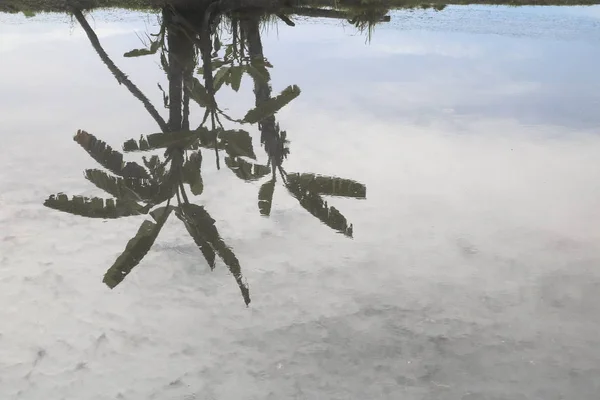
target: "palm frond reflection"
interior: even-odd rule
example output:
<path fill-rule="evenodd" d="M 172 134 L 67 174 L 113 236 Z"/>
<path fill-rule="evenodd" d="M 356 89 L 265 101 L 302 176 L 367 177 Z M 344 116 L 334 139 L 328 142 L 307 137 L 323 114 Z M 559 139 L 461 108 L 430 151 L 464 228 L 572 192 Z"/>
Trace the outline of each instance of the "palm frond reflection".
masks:
<path fill-rule="evenodd" d="M 276 114 L 301 94 L 300 88 L 292 83 L 274 97 L 271 85 L 271 64 L 264 55 L 260 30 L 265 13 L 239 13 L 234 10 L 219 10 L 211 4 L 200 11 L 183 13 L 172 7 L 164 7 L 159 32 L 147 35 L 148 47 L 125 52 L 124 57 L 158 56 L 168 80 L 168 90 L 159 85 L 169 115 L 166 122 L 146 97 L 107 55 L 95 34 L 80 11 L 74 10 L 76 18 L 85 30 L 92 45 L 119 83 L 127 82 L 126 87 L 143 105 L 160 127 L 160 131 L 124 141 L 121 153 L 85 130 L 79 130 L 73 138 L 103 169 L 85 169 L 85 178 L 111 197 L 106 199 L 77 196 L 69 197 L 63 193 L 50 196 L 43 205 L 59 211 L 91 218 L 120 218 L 143 215 L 147 217 L 104 276 L 104 283 L 112 289 L 120 284 L 142 260 L 151 248 L 168 218 L 173 215 L 181 221 L 210 268 L 215 268 L 217 258 L 221 259 L 235 279 L 246 305 L 250 303 L 249 289 L 242 275 L 240 261 L 218 232 L 215 220 L 204 207 L 193 201 L 204 193 L 203 168 L 207 155 L 214 154 L 217 168 L 224 152 L 224 165 L 236 176 L 246 182 L 259 181 L 258 210 L 261 215 L 268 217 L 275 206 L 273 196 L 279 178 L 287 191 L 301 206 L 327 226 L 349 237 L 353 236 L 353 226 L 340 211 L 326 202 L 322 196 L 341 196 L 361 199 L 366 198 L 366 186 L 353 180 L 308 173 L 286 172 L 284 162 L 290 153 L 288 132 L 280 127 Z M 227 86 L 235 92 L 239 92 L 243 76 L 248 76 L 253 84 L 255 101 L 242 116 L 233 116 L 217 100 L 217 93 Z M 259 162 L 250 131 L 252 125 L 260 131 L 260 143 L 266 155 L 266 163 Z M 198 105 L 202 116 L 201 122 L 196 128 L 190 128 L 190 100 Z M 124 153 L 145 153 L 141 163 L 126 161 Z M 275 17 L 293 26 L 288 16 L 280 12 Z"/>

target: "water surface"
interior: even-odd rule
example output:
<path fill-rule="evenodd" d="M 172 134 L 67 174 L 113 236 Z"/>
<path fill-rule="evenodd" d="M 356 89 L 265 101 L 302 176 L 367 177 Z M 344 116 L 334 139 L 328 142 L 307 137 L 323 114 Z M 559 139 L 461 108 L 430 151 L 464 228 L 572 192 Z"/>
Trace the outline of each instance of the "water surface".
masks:
<path fill-rule="evenodd" d="M 87 219 L 42 207 L 51 193 L 92 196 L 103 194 L 81 176 L 94 162 L 71 138 L 81 128 L 117 147 L 127 139 L 159 130 L 142 105 L 106 70 L 79 25 L 67 15 L 40 15 L 33 18 L 0 14 L 0 135 L 0 397 L 22 399 L 545 399 L 595 399 L 600 391 L 600 246 L 600 78 L 600 7 L 505 8 L 472 6 L 433 11 L 393 11 L 390 22 L 377 25 L 369 41 L 351 25 L 337 20 L 297 18 L 295 28 L 282 23 L 266 25 L 262 34 L 263 51 L 270 62 L 273 92 L 297 83 L 303 93 L 275 116 L 291 143 L 286 169 L 355 179 L 367 186 L 367 199 L 328 198 L 354 225 L 354 239 L 334 232 L 304 210 L 282 187 L 276 187 L 270 218 L 259 215 L 256 196 L 262 182 L 243 183 L 226 168 L 216 169 L 210 152 L 203 157 L 204 193 L 193 200 L 210 211 L 224 240 L 234 249 L 253 296 L 248 309 L 223 262 L 212 272 L 178 220 L 168 220 L 147 258 L 112 292 L 102 282 L 102 276 L 137 230 L 144 216 L 113 220 Z M 158 31 L 157 15 L 106 9 L 87 16 L 107 53 L 165 116 L 158 84 L 168 85 L 158 57 L 123 58 L 125 52 L 142 46 L 138 35 Z M 239 116 L 254 104 L 253 82 L 245 76 L 238 94 L 227 87 L 219 92 L 219 103 Z M 197 126 L 204 112 L 195 104 L 190 119 Z M 256 126 L 252 128 L 254 146 L 263 161 Z"/>

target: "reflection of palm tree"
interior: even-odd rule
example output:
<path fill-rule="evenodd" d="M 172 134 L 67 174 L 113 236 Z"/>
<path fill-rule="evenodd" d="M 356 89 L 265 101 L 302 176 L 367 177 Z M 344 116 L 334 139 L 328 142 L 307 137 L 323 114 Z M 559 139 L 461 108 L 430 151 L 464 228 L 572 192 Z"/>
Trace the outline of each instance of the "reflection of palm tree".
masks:
<path fill-rule="evenodd" d="M 352 227 L 341 213 L 321 199 L 323 195 L 365 198 L 366 186 L 351 180 L 309 174 L 287 173 L 282 164 L 289 152 L 285 131 L 281 131 L 274 115 L 300 94 L 299 88 L 293 84 L 273 98 L 268 68 L 272 67 L 264 57 L 259 29 L 260 19 L 258 15 L 242 19 L 227 14 L 233 33 L 231 43 L 222 44 L 217 24 L 223 16 L 209 6 L 200 12 L 183 15 L 170 7 L 164 9 L 160 32 L 152 38 L 148 48 L 129 51 L 125 56 L 132 57 L 160 52 L 161 64 L 169 80 L 168 95 L 163 92 L 170 119 L 165 122 L 143 93 L 120 71 L 102 48 L 99 41 L 79 10 L 74 13 L 100 57 L 114 75 L 144 106 L 160 127 L 161 132 L 126 141 L 123 145 L 124 152 L 142 152 L 164 150 L 164 160 L 156 155 L 143 159 L 143 166 L 134 162 L 124 162 L 122 154 L 87 132 L 79 131 L 73 139 L 110 173 L 96 169 L 85 170 L 85 177 L 98 187 L 111 195 L 111 199 L 71 197 L 61 194 L 50 196 L 44 204 L 48 207 L 78 215 L 95 218 L 117 218 L 148 213 L 152 219 L 144 221 L 123 252 L 105 274 L 104 281 L 111 289 L 119 284 L 141 260 L 150 249 L 166 220 L 172 212 L 181 220 L 211 268 L 215 266 L 216 255 L 222 259 L 236 279 L 246 304 L 250 303 L 249 291 L 242 279 L 239 261 L 220 236 L 212 218 L 203 207 L 190 202 L 188 194 L 199 196 L 204 191 L 201 171 L 203 150 L 215 151 L 219 163 L 219 152 L 226 152 L 225 164 L 236 176 L 248 182 L 271 176 L 260 186 L 258 207 L 261 214 L 269 216 L 278 171 L 285 186 L 304 208 L 328 226 L 352 237 Z M 234 118 L 219 108 L 214 94 L 225 85 L 238 92 L 243 74 L 248 74 L 254 80 L 255 106 L 241 118 Z M 221 122 L 221 117 L 236 124 L 257 124 L 261 133 L 261 141 L 269 159 L 266 166 L 257 162 L 250 134 L 243 129 L 226 129 Z M 204 111 L 202 123 L 195 130 L 189 127 L 189 99 L 199 104 Z M 199 54 L 203 65 L 200 71 L 203 83 L 193 76 Z M 170 203 L 176 197 L 176 206 Z"/>
<path fill-rule="evenodd" d="M 155 155 L 148 159 L 144 158 L 145 168 L 134 162 L 123 163 L 123 155 L 85 131 L 78 131 L 74 138 L 97 162 L 114 175 L 95 169 L 85 170 L 85 177 L 99 188 L 112 195 L 115 199 L 87 198 L 76 196 L 70 199 L 64 194 L 50 196 L 44 204 L 48 207 L 73 214 L 94 218 L 116 218 L 149 213 L 154 221 L 147 220 L 143 222 L 134 238 L 129 241 L 124 251 L 104 275 L 104 282 L 112 288 L 119 284 L 141 260 L 151 248 L 163 225 L 172 211 L 182 221 L 211 268 L 215 267 L 216 254 L 224 261 L 237 281 L 246 304 L 250 303 L 249 290 L 242 280 L 240 264 L 235 255 L 221 238 L 214 224 L 214 220 L 203 207 L 189 202 L 184 183 L 189 184 L 192 194 L 199 195 L 203 190 L 201 172 L 202 156 L 198 150 L 186 156 L 182 148 L 171 140 L 174 135 L 164 134 L 154 140 L 148 150 L 166 148 L 169 155 L 163 162 Z M 177 200 L 177 206 L 171 205 L 171 200 L 174 195 Z"/>
<path fill-rule="evenodd" d="M 289 153 L 287 146 L 287 133 L 281 130 L 273 114 L 259 121 L 259 128 L 261 132 L 261 141 L 269 158 L 273 171 L 271 180 L 264 183 L 259 191 L 259 209 L 262 215 L 270 215 L 276 177 L 275 171 L 279 170 L 285 185 L 289 192 L 299 201 L 300 205 L 328 226 L 352 237 L 352 225 L 348 223 L 345 217 L 334 207 L 330 207 L 320 196 L 324 194 L 349 197 L 362 198 L 366 197 L 366 189 L 363 185 L 351 180 L 331 177 L 317 176 L 313 174 L 287 174 L 283 168 L 282 163 Z M 263 60 L 264 56 L 259 27 L 259 19 L 256 15 L 243 18 L 241 25 L 247 39 L 250 56 L 254 60 Z M 271 97 L 271 88 L 268 80 L 264 80 L 254 77 L 254 90 L 256 101 L 256 107 L 263 107 L 273 101 Z M 270 81 L 270 76 L 266 74 Z"/>

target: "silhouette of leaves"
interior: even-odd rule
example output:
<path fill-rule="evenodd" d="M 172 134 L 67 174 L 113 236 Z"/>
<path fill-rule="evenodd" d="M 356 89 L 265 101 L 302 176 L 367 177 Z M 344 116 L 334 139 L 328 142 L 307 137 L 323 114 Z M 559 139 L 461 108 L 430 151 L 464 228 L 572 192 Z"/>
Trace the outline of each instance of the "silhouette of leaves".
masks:
<path fill-rule="evenodd" d="M 326 225 L 335 230 L 347 236 L 352 237 L 353 231 L 352 224 L 349 224 L 344 216 L 334 207 L 329 207 L 327 203 L 316 193 L 307 188 L 288 180 L 285 185 L 289 191 L 299 202 L 302 207 Z"/>
<path fill-rule="evenodd" d="M 236 176 L 246 181 L 253 181 L 261 178 L 267 175 L 271 172 L 271 168 L 267 166 L 262 165 L 249 162 L 239 157 L 225 157 L 225 162 L 228 167 L 234 172 Z"/>
<path fill-rule="evenodd" d="M 168 200 L 172 198 L 175 194 L 175 192 L 179 183 L 179 176 L 177 168 L 176 170 L 170 169 L 165 175 L 163 179 L 160 184 L 156 185 L 157 189 L 148 200 L 150 205 L 156 205 Z"/>
<path fill-rule="evenodd" d="M 148 180 L 130 178 L 126 179 L 114 177 L 103 171 L 96 169 L 87 169 L 84 176 L 91 182 L 99 188 L 119 199 L 133 201 L 149 201 L 159 190 L 157 185 Z"/>
<path fill-rule="evenodd" d="M 179 210 L 176 211 L 176 215 L 184 224 L 188 232 L 198 247 L 201 251 L 209 266 L 213 270 L 215 266 L 215 261 L 216 255 L 206 236 L 209 233 L 203 231 L 203 226 L 214 224 L 215 220 L 206 221 L 205 223 L 201 223 L 196 219 L 206 216 L 201 213 L 194 213 L 193 210 L 197 207 L 201 206 L 191 205 L 187 208 L 188 214 Z"/>
<path fill-rule="evenodd" d="M 222 85 L 227 79 L 229 75 L 231 72 L 232 67 L 230 66 L 223 66 L 223 67 L 219 69 L 216 73 L 214 77 L 213 84 L 213 88 L 215 92 L 219 90 Z"/>
<path fill-rule="evenodd" d="M 149 171 L 151 176 L 155 181 L 159 183 L 163 181 L 165 176 L 166 171 L 165 166 L 157 155 L 153 155 L 148 160 L 144 155 L 143 160 L 144 164 Z"/>
<path fill-rule="evenodd" d="M 44 202 L 44 206 L 60 211 L 69 213 L 75 215 L 93 218 L 113 219 L 123 217 L 141 214 L 147 212 L 140 206 L 136 203 L 117 199 L 104 199 L 96 197 L 91 198 L 80 196 L 73 196 L 71 200 L 66 194 L 61 193 L 49 196 Z"/>
<path fill-rule="evenodd" d="M 178 147 L 185 149 L 194 149 L 198 147 L 210 148 L 214 148 L 215 144 L 215 138 L 219 139 L 217 146 L 220 149 L 225 149 L 231 157 L 243 156 L 254 159 L 256 158 L 253 148 L 251 136 L 247 131 L 241 130 L 227 130 L 219 129 L 211 131 L 203 127 L 190 131 L 164 132 L 154 133 L 146 136 L 142 135 L 138 141 L 131 139 L 127 141 L 122 145 L 125 152 L 141 151 L 149 151 L 163 148 Z"/>
<path fill-rule="evenodd" d="M 225 243 L 220 236 L 215 225 L 215 221 L 203 207 L 193 204 L 182 204 L 176 212 L 176 214 L 184 223 L 190 234 L 202 252 L 211 267 L 214 268 L 214 254 L 216 253 L 225 263 L 234 277 L 240 289 L 246 305 L 250 303 L 249 289 L 242 279 L 241 268 L 238 260 L 234 253 Z"/>
<path fill-rule="evenodd" d="M 214 145 L 214 140 L 217 132 L 211 131 L 203 127 L 201 127 L 195 130 L 189 131 L 163 132 L 155 133 L 148 135 L 141 135 L 139 141 L 132 139 L 126 141 L 123 145 L 123 151 L 127 152 L 140 151 L 147 151 L 164 148 L 175 147 L 179 147 L 185 149 L 193 147 L 194 144 L 198 143 L 203 147 L 209 147 Z"/>
<path fill-rule="evenodd" d="M 215 58 L 211 60 L 211 67 L 212 71 L 213 71 L 229 63 L 229 61 L 223 59 Z M 200 74 L 204 74 L 204 70 L 203 66 L 201 66 L 198 70 L 199 75 Z"/>
<path fill-rule="evenodd" d="M 234 91 L 238 92 L 240 88 L 242 76 L 245 70 L 244 66 L 232 66 L 230 72 L 231 82 L 231 86 Z"/>
<path fill-rule="evenodd" d="M 218 136 L 222 141 L 225 149 L 229 156 L 233 157 L 244 156 L 249 158 L 256 159 L 256 156 L 253 149 L 252 140 L 250 135 L 247 131 L 241 130 L 219 130 Z"/>
<path fill-rule="evenodd" d="M 257 57 L 259 58 L 253 58 L 250 65 L 251 65 L 259 71 L 261 75 L 262 75 L 268 79 L 266 80 L 270 80 L 270 74 L 267 68 L 273 68 L 273 66 L 266 58 L 262 57 L 263 58 Z"/>
<path fill-rule="evenodd" d="M 290 85 L 277 96 L 273 98 L 270 98 L 255 108 L 248 111 L 243 121 L 247 123 L 257 123 L 277 112 L 294 99 L 300 95 L 300 88 L 296 85 Z"/>
<path fill-rule="evenodd" d="M 136 57 L 155 54 L 158 50 L 160 47 L 160 42 L 158 41 L 152 41 L 149 49 L 135 49 L 128 52 L 124 53 L 124 57 Z"/>
<path fill-rule="evenodd" d="M 105 168 L 117 175 L 125 177 L 142 178 L 149 178 L 147 171 L 137 163 L 131 162 L 124 164 L 123 159 L 123 154 L 114 150 L 104 142 L 98 139 L 93 135 L 79 129 L 73 139 L 83 148 L 87 151 L 90 156 Z"/>
<path fill-rule="evenodd" d="M 211 269 L 215 268 L 217 255 L 222 259 L 235 279 L 247 306 L 251 302 L 248 288 L 242 277 L 239 260 L 220 236 L 214 220 L 202 206 L 190 204 L 183 184 L 188 184 L 193 195 L 201 195 L 203 191 L 201 147 L 215 150 L 219 168 L 219 150 L 226 151 L 225 163 L 241 180 L 254 181 L 273 173 L 273 177 L 261 185 L 258 194 L 258 208 L 262 216 L 270 215 L 276 181 L 275 170 L 280 169 L 286 187 L 305 209 L 328 226 L 351 237 L 352 226 L 340 212 L 322 199 L 321 195 L 366 198 L 366 186 L 355 181 L 312 174 L 286 174 L 280 166 L 288 152 L 286 134 L 271 117 L 300 95 L 300 88 L 295 85 L 288 86 L 277 97 L 271 97 L 269 62 L 263 57 L 260 37 L 253 41 L 244 35 L 245 29 L 231 31 L 239 43 L 223 44 L 224 59 L 217 59 L 221 43 L 216 34 L 212 43 L 213 55 L 197 47 L 199 43 L 207 43 L 201 35 L 214 35 L 211 30 L 188 32 L 188 26 L 170 26 L 166 18 L 159 33 L 150 38 L 149 49 L 130 50 L 125 57 L 137 57 L 160 52 L 160 64 L 167 74 L 174 99 L 169 98 L 161 87 L 165 107 L 169 108 L 169 126 L 181 126 L 187 129 L 173 133 L 148 100 L 113 63 L 97 43 L 98 39 L 87 31 L 93 46 L 120 83 L 124 82 L 133 95 L 141 100 L 163 131 L 127 141 L 123 145 L 123 152 L 165 150 L 164 160 L 155 155 L 143 159 L 145 168 L 134 162 L 125 162 L 122 154 L 87 132 L 79 130 L 73 139 L 110 173 L 99 169 L 85 169 L 85 177 L 96 186 L 112 195 L 114 199 L 91 198 L 76 196 L 70 198 L 64 194 L 52 195 L 44 202 L 45 206 L 72 214 L 96 218 L 117 218 L 132 215 L 147 214 L 151 208 L 169 199 L 166 207 L 161 207 L 150 213 L 152 219 L 144 220 L 135 236 L 129 240 L 123 252 L 104 275 L 104 283 L 114 289 L 136 267 L 150 250 L 171 212 L 181 220 Z M 238 93 L 245 72 L 254 80 L 257 106 L 248 111 L 243 119 L 234 119 L 217 106 L 214 95 L 225 83 Z M 257 164 L 251 136 L 245 130 L 224 130 L 218 116 L 237 123 L 260 123 L 261 141 L 269 158 L 269 165 Z M 189 99 L 206 108 L 202 126 L 212 117 L 212 130 L 202 127 L 189 131 L 190 116 Z M 161 49 L 165 42 L 166 29 L 181 29 L 188 37 L 179 52 L 176 45 Z M 194 66 L 201 54 L 203 63 L 211 63 L 198 70 L 199 74 L 213 72 L 212 87 L 202 85 L 212 80 L 207 75 L 204 81 L 192 77 Z M 170 199 L 177 193 L 177 206 L 170 206 Z M 185 86 L 183 96 L 175 95 L 180 88 L 181 83 Z M 85 20 L 81 16 L 80 21 L 85 30 Z M 170 66 L 167 59 L 177 61 Z M 292 22 L 280 15 L 287 24 Z"/>
<path fill-rule="evenodd" d="M 317 194 L 322 195 L 357 198 L 366 199 L 366 186 L 353 180 L 340 178 L 307 173 L 291 173 L 287 175 L 287 179 L 292 182 L 308 189 Z"/>
<path fill-rule="evenodd" d="M 150 44 L 149 48 L 137 49 L 124 53 L 124 57 L 137 57 L 147 55 L 155 54 L 160 48 L 161 44 L 163 44 L 166 27 L 165 25 L 161 25 L 161 28 L 159 32 L 155 34 L 151 33 L 148 37 Z M 152 36 L 157 39 L 153 40 L 149 37 Z"/>
<path fill-rule="evenodd" d="M 193 78 L 192 85 L 187 88 L 190 95 L 190 98 L 197 102 L 201 107 L 206 108 L 213 108 L 213 102 L 212 98 L 206 89 L 199 81 L 197 78 Z"/>
<path fill-rule="evenodd" d="M 193 152 L 183 166 L 183 181 L 189 184 L 191 190 L 194 195 L 200 195 L 203 191 L 203 182 L 201 174 L 201 168 L 202 160 L 201 151 L 196 151 L 198 152 Z"/>
<path fill-rule="evenodd" d="M 259 210 L 261 215 L 268 216 L 269 217 L 272 205 L 274 190 L 275 182 L 274 178 L 262 184 L 258 194 L 258 204 Z"/>
<path fill-rule="evenodd" d="M 152 246 L 169 215 L 172 209 L 170 206 L 158 208 L 151 213 L 156 222 L 145 220 L 140 227 L 136 235 L 128 242 L 124 251 L 107 271 L 104 276 L 103 282 L 112 289 L 122 282 L 125 277 L 131 272 L 134 267 L 138 265 L 148 252 Z"/>
<path fill-rule="evenodd" d="M 270 77 L 268 71 L 263 67 L 258 67 L 252 64 L 250 64 L 246 66 L 246 70 L 247 72 L 252 78 L 256 83 L 263 84 L 268 84 L 269 82 Z"/>

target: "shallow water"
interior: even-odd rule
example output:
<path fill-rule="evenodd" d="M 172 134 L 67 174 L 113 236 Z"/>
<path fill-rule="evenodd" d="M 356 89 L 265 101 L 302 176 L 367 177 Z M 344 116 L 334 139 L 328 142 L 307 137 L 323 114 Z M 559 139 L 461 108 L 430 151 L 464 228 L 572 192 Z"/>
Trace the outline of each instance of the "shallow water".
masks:
<path fill-rule="evenodd" d="M 600 392 L 600 135 L 600 77 L 600 6 L 559 8 L 449 7 L 442 11 L 391 11 L 391 21 L 377 26 L 369 42 L 352 26 L 333 20 L 297 18 L 295 27 L 268 25 L 262 38 L 275 92 L 296 83 L 303 93 L 276 115 L 291 142 L 285 169 L 353 178 L 367 185 L 366 200 L 328 198 L 354 225 L 354 239 L 337 234 L 307 213 L 281 186 L 276 188 L 271 217 L 261 217 L 255 204 L 260 183 L 243 183 L 225 168 L 217 171 L 210 156 L 204 158 L 205 191 L 196 201 L 211 212 L 221 234 L 239 258 L 253 298 L 247 309 L 227 268 L 220 263 L 212 273 L 180 222 L 169 220 L 143 262 L 112 292 L 101 282 L 104 273 L 136 231 L 144 216 L 112 220 L 87 219 L 45 208 L 42 204 L 50 193 L 101 195 L 81 174 L 95 163 L 71 138 L 78 129 L 85 129 L 117 148 L 126 139 L 159 130 L 140 104 L 105 68 L 77 23 L 61 15 L 18 16 L 0 14 L 0 136 L 0 399 L 10 399 L 597 399 Z M 167 84 L 156 57 L 124 58 L 122 53 L 141 46 L 138 34 L 157 31 L 156 15 L 121 11 L 97 11 L 87 16 L 108 54 L 158 107 L 163 99 L 155 83 Z M 243 78 L 240 93 L 222 89 L 219 101 L 237 116 L 254 102 L 251 80 Z M 199 122 L 203 114 L 196 106 L 191 117 Z"/>

